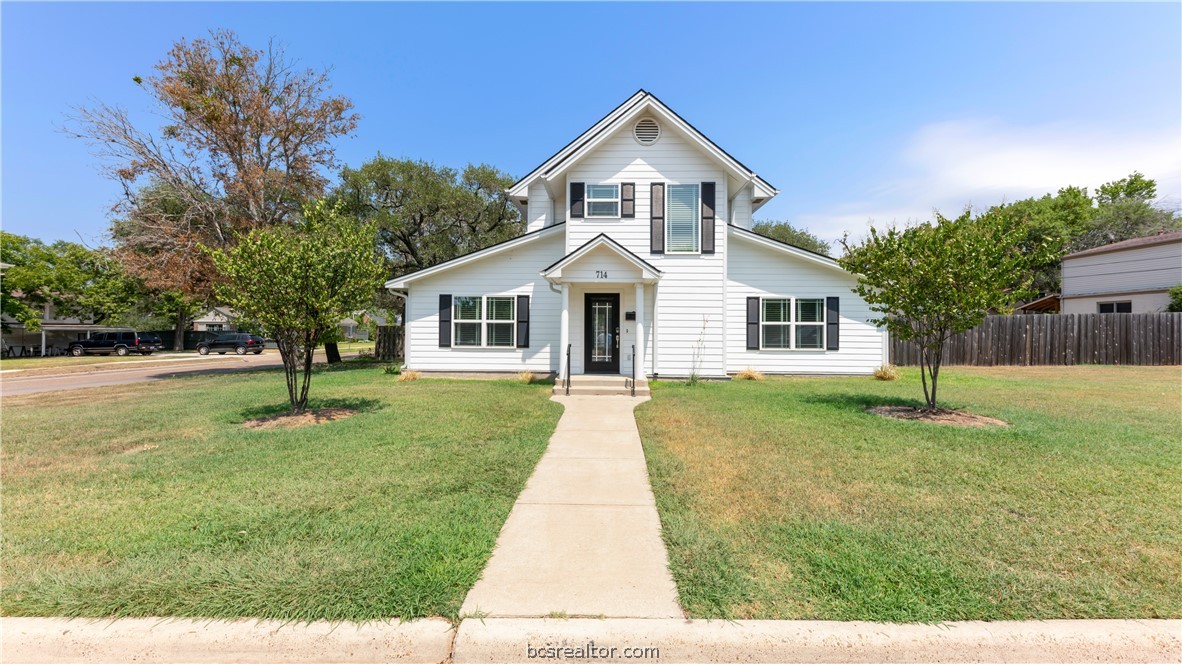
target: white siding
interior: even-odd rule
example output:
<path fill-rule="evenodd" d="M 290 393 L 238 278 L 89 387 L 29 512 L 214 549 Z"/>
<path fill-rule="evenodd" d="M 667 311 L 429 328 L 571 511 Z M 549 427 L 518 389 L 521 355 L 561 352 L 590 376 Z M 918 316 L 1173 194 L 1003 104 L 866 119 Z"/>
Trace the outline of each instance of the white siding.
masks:
<path fill-rule="evenodd" d="M 856 282 L 852 276 L 754 243 L 744 238 L 736 238 L 730 245 L 727 290 L 727 371 L 736 372 L 749 367 L 767 373 L 818 374 L 869 374 L 886 361 L 883 355 L 883 333 L 868 321 L 874 316 L 864 301 L 851 290 Z M 755 296 L 817 298 L 838 296 L 841 319 L 839 351 L 746 350 L 746 298 Z"/>
<path fill-rule="evenodd" d="M 528 190 L 527 212 L 526 219 L 528 232 L 536 231 L 552 224 L 552 203 L 548 193 L 541 182 L 532 183 Z"/>
<path fill-rule="evenodd" d="M 1131 301 L 1132 313 L 1149 313 L 1165 311 L 1170 301 L 1168 290 L 1152 293 L 1142 293 L 1126 295 L 1112 295 L 1065 298 L 1061 300 L 1061 314 L 1093 314 L 1099 312 L 1098 305 L 1103 302 Z"/>
<path fill-rule="evenodd" d="M 1182 284 L 1182 241 L 1168 244 L 1129 249 L 1074 258 L 1064 259 L 1062 269 L 1062 295 L 1113 293 L 1165 289 Z"/>
<path fill-rule="evenodd" d="M 409 357 L 408 368 L 429 371 L 557 371 L 558 354 L 561 298 L 539 274 L 542 269 L 558 260 L 563 254 L 563 233 L 556 232 L 552 236 L 538 239 L 523 246 L 418 280 L 411 284 L 407 305 Z M 511 295 L 526 294 L 531 296 L 530 323 L 530 347 L 525 349 L 485 348 L 440 348 L 438 344 L 438 297 L 441 293 L 456 296 Z"/>
<path fill-rule="evenodd" d="M 744 187 L 736 194 L 732 204 L 733 210 L 733 224 L 739 227 L 750 230 L 752 223 L 752 210 L 750 190 L 748 187 Z"/>
<path fill-rule="evenodd" d="M 572 251 L 603 232 L 663 272 L 657 288 L 656 331 L 657 335 L 656 374 L 686 376 L 696 367 L 702 376 L 722 376 L 725 372 L 723 346 L 725 255 L 727 247 L 727 176 L 721 167 L 663 122 L 661 139 L 652 146 L 641 146 L 631 136 L 632 123 L 628 123 L 573 167 L 567 175 L 565 191 L 571 182 L 598 183 L 632 182 L 636 184 L 635 219 L 567 219 L 567 251 Z M 655 181 L 674 184 L 716 182 L 715 255 L 650 254 L 650 184 Z M 561 209 L 565 218 L 567 210 L 563 199 Z"/>

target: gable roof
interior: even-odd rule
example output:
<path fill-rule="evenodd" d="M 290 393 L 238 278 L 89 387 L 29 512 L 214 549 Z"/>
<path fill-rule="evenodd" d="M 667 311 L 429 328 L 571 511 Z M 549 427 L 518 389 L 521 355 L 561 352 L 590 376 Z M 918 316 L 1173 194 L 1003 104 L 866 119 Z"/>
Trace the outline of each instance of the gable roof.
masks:
<path fill-rule="evenodd" d="M 724 165 L 732 176 L 741 181 L 750 181 L 756 189 L 752 199 L 769 199 L 779 193 L 777 189 L 720 147 L 652 94 L 641 89 L 508 189 L 509 196 L 520 199 L 527 197 L 529 185 L 540 179 L 551 180 L 556 178 L 620 127 L 646 112 L 657 115 L 689 137 L 698 147 Z"/>
<path fill-rule="evenodd" d="M 836 260 L 828 256 L 821 254 L 762 235 L 750 230 L 733 225 L 727 225 L 728 231 L 739 237 L 778 251 L 799 257 L 822 266 L 848 273 Z"/>
<path fill-rule="evenodd" d="M 1182 242 L 1182 231 L 1173 231 L 1150 236 L 1131 239 L 1081 251 L 1064 256 L 1065 259 L 1101 254 L 1110 252 L 1177 242 Z"/>
<path fill-rule="evenodd" d="M 421 270 L 388 280 L 385 284 L 385 288 L 399 290 L 407 288 L 407 283 L 489 256 L 529 243 L 540 238 L 548 236 L 554 233 L 555 229 L 565 229 L 564 224 L 559 223 L 538 230 L 526 233 L 522 235 L 458 257 Z"/>
<path fill-rule="evenodd" d="M 598 247 L 606 247 L 638 268 L 641 272 L 643 277 L 655 280 L 660 278 L 661 271 L 605 234 L 601 233 L 596 236 L 556 262 L 542 270 L 541 275 L 549 279 L 553 273 L 574 262 L 586 255 Z"/>

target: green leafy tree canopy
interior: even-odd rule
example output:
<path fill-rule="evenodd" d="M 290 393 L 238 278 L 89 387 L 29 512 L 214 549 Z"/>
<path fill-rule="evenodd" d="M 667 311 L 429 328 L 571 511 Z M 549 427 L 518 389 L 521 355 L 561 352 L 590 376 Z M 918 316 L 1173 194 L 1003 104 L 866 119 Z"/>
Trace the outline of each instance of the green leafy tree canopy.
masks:
<path fill-rule="evenodd" d="M 1028 230 L 995 213 L 974 218 L 969 210 L 953 220 L 937 214 L 936 221 L 900 230 L 892 228 L 883 233 L 872 227 L 868 238 L 856 246 L 843 239 L 844 254 L 838 262 L 858 278 L 855 290 L 880 317 L 874 321 L 896 338 L 913 342 L 919 347 L 926 408 L 937 409 L 937 390 L 943 347 L 951 336 L 980 324 L 989 310 L 1007 310 L 1016 302 L 1031 295 L 1032 266 L 1042 264 L 1053 251 L 1047 243 L 1023 247 Z"/>
<path fill-rule="evenodd" d="M 218 296 L 244 319 L 254 322 L 277 341 L 284 365 L 290 404 L 294 413 L 306 409 L 311 378 L 312 360 L 315 349 L 336 330 L 339 321 L 370 302 L 385 273 L 385 267 L 375 249 L 376 227 L 370 223 L 359 223 L 325 201 L 305 205 L 300 219 L 291 225 L 252 230 L 230 248 L 209 251 L 223 282 L 217 287 Z"/>
<path fill-rule="evenodd" d="M 798 247 L 820 254 L 828 256 L 831 250 L 831 245 L 806 229 L 793 227 L 788 221 L 761 220 L 754 223 L 751 229 L 755 233 Z"/>

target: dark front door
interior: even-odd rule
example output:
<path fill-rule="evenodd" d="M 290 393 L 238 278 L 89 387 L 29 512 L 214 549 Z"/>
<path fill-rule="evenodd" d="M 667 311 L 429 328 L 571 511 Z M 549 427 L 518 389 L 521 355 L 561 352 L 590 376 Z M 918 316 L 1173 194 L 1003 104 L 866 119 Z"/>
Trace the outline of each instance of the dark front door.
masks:
<path fill-rule="evenodd" d="M 616 374 L 620 373 L 619 322 L 619 294 L 586 294 L 585 299 L 585 344 L 585 373 L 609 373 Z"/>

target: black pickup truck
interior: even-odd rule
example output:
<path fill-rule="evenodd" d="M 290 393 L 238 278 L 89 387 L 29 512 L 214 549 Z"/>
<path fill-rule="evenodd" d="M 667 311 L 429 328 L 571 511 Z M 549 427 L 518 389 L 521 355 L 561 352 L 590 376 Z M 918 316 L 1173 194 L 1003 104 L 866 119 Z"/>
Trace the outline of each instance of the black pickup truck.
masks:
<path fill-rule="evenodd" d="M 108 355 L 112 353 L 121 356 L 137 353 L 143 355 L 149 355 L 153 352 L 164 349 L 159 335 L 129 331 L 119 331 L 117 332 L 104 332 L 92 335 L 91 338 L 70 342 L 68 350 L 71 355 L 78 356 L 90 354 Z"/>

